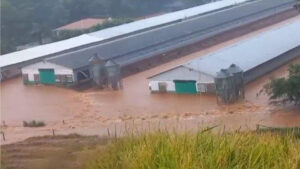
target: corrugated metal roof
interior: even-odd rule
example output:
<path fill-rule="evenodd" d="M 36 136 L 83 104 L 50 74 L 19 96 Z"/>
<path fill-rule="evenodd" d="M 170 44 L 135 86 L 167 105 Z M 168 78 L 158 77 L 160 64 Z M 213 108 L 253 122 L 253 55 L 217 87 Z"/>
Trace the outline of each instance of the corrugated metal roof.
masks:
<path fill-rule="evenodd" d="M 53 55 L 60 52 L 92 43 L 95 42 L 100 42 L 103 40 L 126 34 L 138 31 L 144 29 L 174 21 L 197 15 L 221 8 L 227 7 L 244 2 L 249 0 L 223 0 L 221 1 L 215 2 L 192 8 L 168 14 L 146 19 L 115 27 L 103 30 L 93 33 L 86 35 L 81 35 L 81 36 L 62 41 L 44 45 L 39 46 L 24 50 L 3 55 L 0 56 L 0 68 L 7 66 L 38 58 L 47 56 L 48 55 Z"/>
<path fill-rule="evenodd" d="M 91 52 L 83 54 L 79 52 L 75 51 L 76 52 L 73 52 L 66 54 L 59 55 L 55 57 L 53 57 L 46 59 L 46 61 L 60 65 L 70 68 L 75 69 L 83 67 L 89 65 L 89 61 L 96 53 Z"/>
<path fill-rule="evenodd" d="M 6 66 L 15 64 L 34 59 L 53 54 L 54 53 L 61 52 L 82 45 L 95 42 L 100 40 L 98 38 L 86 35 L 82 35 L 77 37 L 57 42 L 43 45 L 37 47 L 31 48 L 25 50 L 14 52 L 9 54 L 3 55 L 0 56 L 0 68 Z"/>
<path fill-rule="evenodd" d="M 107 39 L 122 35 L 127 34 L 149 28 L 158 26 L 164 24 L 177 21 L 181 19 L 183 19 L 195 16 L 209 12 L 219 9 L 224 8 L 231 6 L 248 1 L 250 0 L 223 0 L 221 1 L 220 1 L 203 5 L 187 9 L 171 13 L 162 15 L 160 16 L 142 20 L 110 28 L 92 33 L 90 33 L 91 36 L 95 36 L 103 39 Z"/>
<path fill-rule="evenodd" d="M 154 55 L 157 53 L 162 53 L 163 50 L 169 50 L 177 48 L 181 45 L 187 45 L 186 42 L 191 43 L 191 41 L 197 38 L 197 41 L 204 39 L 217 33 L 221 30 L 228 29 L 232 24 L 236 25 L 246 21 L 254 15 L 259 15 L 263 12 L 269 11 L 266 9 L 271 9 L 295 0 L 264 0 L 262 1 L 256 1 L 217 12 L 189 19 L 163 27 L 151 30 L 123 38 L 89 47 L 73 52 L 62 55 L 54 58 L 50 58 L 49 61 L 69 67 L 74 68 L 82 67 L 88 64 L 87 60 L 96 53 L 103 58 L 112 59 L 121 65 L 127 65 Z"/>
<path fill-rule="evenodd" d="M 288 6 L 292 7 L 291 2 L 296 2 L 293 0 L 265 0 L 261 1 L 256 1 L 217 12 L 187 20 L 146 32 L 117 41 L 113 42 L 106 46 L 97 46 L 102 55 L 108 57 L 115 57 L 116 62 L 122 65 L 130 64 L 143 59 L 187 45 L 188 45 L 212 36 L 223 31 L 228 30 L 243 24 L 248 23 L 264 15 L 267 15 L 269 10 L 269 14 L 275 11 L 267 9 L 274 9 L 274 7 L 285 6 L 289 4 Z"/>
<path fill-rule="evenodd" d="M 300 19 L 297 20 L 280 27 L 260 34 L 254 37 L 235 44 L 231 46 L 204 56 L 193 60 L 183 65 L 189 68 L 215 76 L 217 72 L 221 69 L 228 68 L 231 64 L 235 64 L 245 71 L 249 71 L 255 67 L 264 63 L 299 46 L 300 44 Z"/>

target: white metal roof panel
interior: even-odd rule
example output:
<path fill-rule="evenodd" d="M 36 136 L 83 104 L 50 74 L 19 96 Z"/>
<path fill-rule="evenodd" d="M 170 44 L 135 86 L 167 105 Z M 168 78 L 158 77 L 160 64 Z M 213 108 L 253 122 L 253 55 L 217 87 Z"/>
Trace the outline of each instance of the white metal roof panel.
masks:
<path fill-rule="evenodd" d="M 98 37 L 103 39 L 107 39 L 142 30 L 168 23 L 191 17 L 209 12 L 219 9 L 228 7 L 241 3 L 245 2 L 250 0 L 221 0 L 223 1 L 219 1 L 187 9 L 171 13 L 158 16 L 142 20 L 137 21 L 122 25 L 106 29 L 91 33 L 89 35 Z"/>
<path fill-rule="evenodd" d="M 233 45 L 193 60 L 183 65 L 185 66 L 214 76 L 221 69 L 227 68 L 233 63 L 241 67 L 244 71 L 248 71 L 259 65 L 260 65 L 300 45 L 300 18 L 294 21 L 260 34 L 252 38 L 237 43 Z"/>
<path fill-rule="evenodd" d="M 264 15 L 267 13 L 273 14 L 268 10 L 283 6 L 285 10 L 285 4 L 291 7 L 290 0 L 264 0 L 262 1 L 255 1 L 252 3 L 248 3 L 202 16 L 196 17 L 171 24 L 158 28 L 146 31 L 123 38 L 119 38 L 105 43 L 100 43 L 71 52 L 65 53 L 56 57 L 48 59 L 48 61 L 74 68 L 74 69 L 86 66 L 88 63 L 89 58 L 96 54 L 104 59 L 113 59 L 122 66 L 127 65 L 164 52 L 170 50 L 177 48 L 185 44 L 186 45 L 196 42 L 216 34 L 231 27 L 235 27 L 237 25 L 249 22 L 249 18 L 257 18 L 257 15 Z"/>
<path fill-rule="evenodd" d="M 15 64 L 23 62 L 29 60 L 34 59 L 45 56 L 55 53 L 70 49 L 76 47 L 94 42 L 101 40 L 101 39 L 94 37 L 86 35 L 82 35 L 80 36 L 61 41 L 53 43 L 43 45 L 31 48 L 24 50 L 11 53 L 3 55 L 0 56 L 0 68 L 6 66 Z"/>
<path fill-rule="evenodd" d="M 250 0 L 222 0 L 220 1 L 211 3 L 187 9 L 180 11 L 159 16 L 142 20 L 137 21 L 119 26 L 114 27 L 88 34 L 61 41 L 35 47 L 24 50 L 11 53 L 0 56 L 0 68 L 3 67 L 15 64 L 34 59 L 61 52 L 70 49 L 91 43 L 95 42 L 99 42 L 103 40 L 131 33 L 148 28 L 154 27 L 163 24 L 190 17 L 208 12 L 219 9 L 224 8 L 244 2 Z"/>

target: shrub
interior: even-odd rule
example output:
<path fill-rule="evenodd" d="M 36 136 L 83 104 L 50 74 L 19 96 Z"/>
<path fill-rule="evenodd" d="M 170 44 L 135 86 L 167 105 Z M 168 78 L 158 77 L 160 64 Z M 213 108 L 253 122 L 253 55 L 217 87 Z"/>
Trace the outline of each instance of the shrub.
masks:
<path fill-rule="evenodd" d="M 270 83 L 264 86 L 265 93 L 266 92 L 269 96 L 272 104 L 284 103 L 282 104 L 289 103 L 300 104 L 300 64 L 296 64 L 294 65 L 290 65 L 289 70 L 289 74 L 288 78 L 272 78 Z"/>
<path fill-rule="evenodd" d="M 26 122 L 28 121 L 23 121 L 23 126 L 26 127 L 41 127 L 45 126 L 45 123 L 43 121 L 39 121 L 31 120 L 33 121 L 30 121 Z"/>

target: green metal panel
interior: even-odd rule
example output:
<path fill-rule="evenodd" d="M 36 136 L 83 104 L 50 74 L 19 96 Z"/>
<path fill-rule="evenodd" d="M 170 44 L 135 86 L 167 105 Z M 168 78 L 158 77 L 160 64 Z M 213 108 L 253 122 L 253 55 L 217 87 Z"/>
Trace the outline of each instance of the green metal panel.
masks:
<path fill-rule="evenodd" d="M 55 79 L 54 70 L 52 69 L 41 69 L 39 70 L 40 78 L 40 83 L 45 84 L 53 84 L 55 83 Z"/>
<path fill-rule="evenodd" d="M 196 86 L 196 82 L 194 81 L 175 81 L 174 80 L 175 84 L 176 93 L 189 94 L 196 94 L 197 92 Z"/>

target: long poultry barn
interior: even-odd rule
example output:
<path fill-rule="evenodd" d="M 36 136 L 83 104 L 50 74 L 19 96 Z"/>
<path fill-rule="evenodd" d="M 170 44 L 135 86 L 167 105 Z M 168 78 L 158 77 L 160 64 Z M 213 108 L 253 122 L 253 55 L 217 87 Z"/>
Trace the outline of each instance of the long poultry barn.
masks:
<path fill-rule="evenodd" d="M 128 66 L 146 59 L 169 52 L 173 50 L 193 44 L 221 33 L 282 12 L 293 9 L 296 2 L 295 0 L 261 0 L 249 1 L 241 0 L 239 1 L 228 1 L 233 2 L 229 6 L 213 7 L 214 3 L 201 8 L 201 12 L 195 12 L 195 8 L 184 10 L 185 14 L 180 14 L 181 11 L 177 12 L 174 18 L 168 20 L 166 15 L 155 17 L 157 24 L 150 24 L 149 22 L 152 18 L 143 20 L 143 25 L 140 20 L 123 26 L 108 29 L 81 36 L 84 39 L 81 46 L 70 49 L 66 52 L 59 52 L 55 54 L 50 54 L 51 57 L 46 56 L 38 57 L 38 59 L 43 58 L 43 61 L 27 66 L 22 69 L 25 80 L 29 82 L 38 83 L 41 78 L 40 73 L 51 78 L 51 84 L 55 84 L 62 79 L 74 85 L 93 77 L 89 72 L 90 66 L 88 61 L 92 57 L 96 55 L 105 62 L 110 60 L 119 65 L 124 69 Z M 58 73 L 62 68 L 66 69 L 68 73 Z M 244 2 L 235 4 L 234 2 Z M 51 44 L 53 48 L 56 44 Z M 148 24 L 151 26 L 144 26 Z"/>
<path fill-rule="evenodd" d="M 223 0 L 216 2 L 210 3 L 180 11 L 167 14 L 158 17 L 154 17 L 137 21 L 130 23 L 110 28 L 105 29 L 94 33 L 89 34 L 85 34 L 80 36 L 57 42 L 43 45 L 3 55 L 1 55 L 0 60 L 0 80 L 14 76 L 19 74 L 22 67 L 41 61 L 44 59 L 60 55 L 66 53 L 74 51 L 106 41 L 106 42 L 115 39 L 128 36 L 140 32 L 172 23 L 176 22 L 185 18 L 189 18 L 211 12 L 236 5 L 247 1 L 249 0 Z M 97 36 L 92 35 L 97 33 Z"/>
<path fill-rule="evenodd" d="M 255 36 L 249 39 L 242 41 L 220 50 L 195 59 L 166 71 L 150 77 L 150 82 L 149 87 L 152 92 L 190 93 L 193 94 L 199 93 L 216 92 L 216 88 L 215 79 L 218 78 L 218 73 L 233 65 L 240 67 L 243 72 L 244 83 L 247 83 L 267 73 L 292 60 L 300 57 L 300 21 L 298 18 L 297 20 L 286 24 Z"/>

